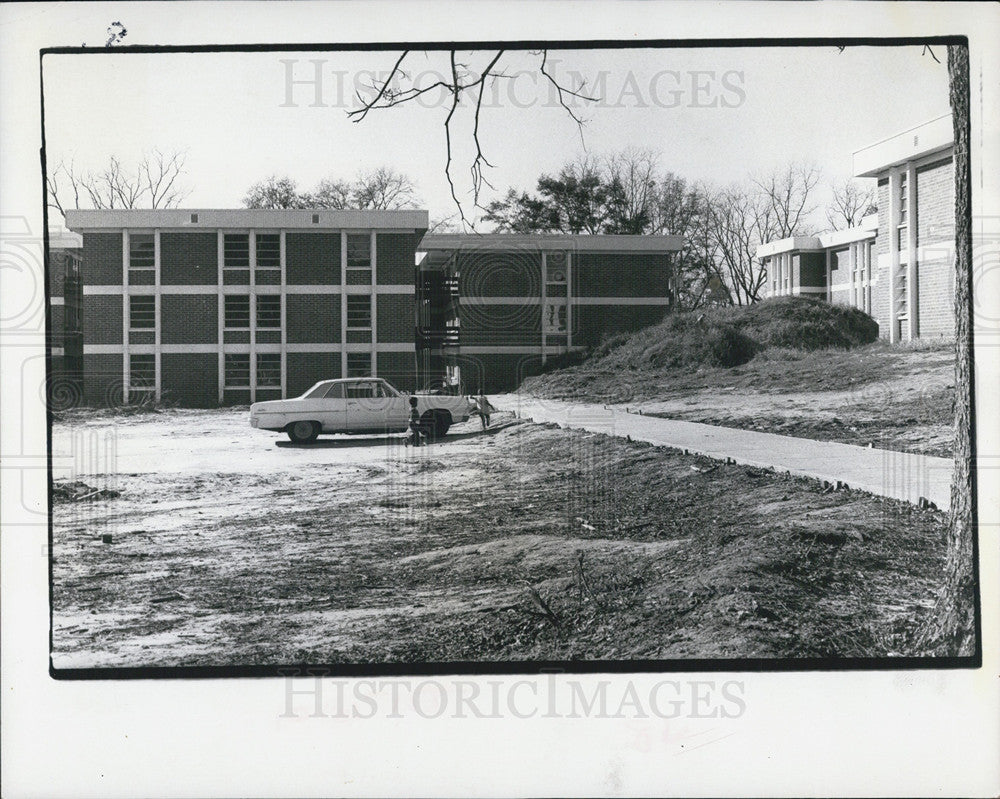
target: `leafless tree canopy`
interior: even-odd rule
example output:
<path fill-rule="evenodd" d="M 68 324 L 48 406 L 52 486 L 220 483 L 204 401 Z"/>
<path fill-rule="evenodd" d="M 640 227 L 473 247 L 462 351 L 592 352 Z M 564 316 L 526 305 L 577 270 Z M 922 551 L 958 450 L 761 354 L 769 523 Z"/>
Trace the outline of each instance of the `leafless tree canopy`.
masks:
<path fill-rule="evenodd" d="M 474 154 L 469 168 L 472 186 L 472 205 L 478 207 L 482 186 L 493 187 L 485 177 L 483 170 L 494 166 L 485 155 L 480 136 L 480 120 L 485 90 L 497 81 L 512 78 L 500 68 L 505 51 L 501 50 L 482 54 L 482 68 L 476 71 L 470 62 L 478 53 L 451 50 L 448 54 L 449 60 L 448 76 L 424 86 L 416 86 L 404 68 L 404 64 L 413 51 L 403 51 L 385 78 L 371 85 L 369 97 L 358 93 L 359 108 L 347 112 L 353 122 L 361 122 L 373 111 L 387 109 L 417 100 L 430 92 L 442 91 L 448 99 L 446 103 L 447 113 L 443 122 L 445 141 L 445 173 L 451 195 L 463 224 L 468 223 L 464 207 L 458 196 L 452 171 L 454 150 L 453 123 L 463 99 L 468 100 L 472 107 L 472 139 Z M 590 101 L 599 100 L 584 93 L 584 86 L 571 87 L 560 82 L 551 71 L 546 50 L 530 51 L 538 60 L 538 71 L 552 88 L 559 103 L 582 131 L 583 121 L 568 102 L 574 98 Z"/>
<path fill-rule="evenodd" d="M 186 153 L 174 151 L 166 153 L 157 149 L 145 155 L 134 168 L 129 168 L 116 156 L 111 156 L 106 165 L 98 171 L 83 172 L 76 167 L 74 160 L 61 160 L 46 177 L 48 205 L 64 215 L 67 208 L 89 207 L 99 209 L 170 208 L 179 206 L 190 193 L 190 189 L 179 183 L 185 172 Z"/>
<path fill-rule="evenodd" d="M 746 186 L 735 186 L 712 192 L 709 198 L 709 236 L 716 260 L 732 294 L 732 302 L 742 305 L 755 302 L 760 298 L 766 279 L 764 267 L 756 257 L 756 247 L 769 241 L 800 235 L 808 235 L 814 232 L 809 219 L 816 209 L 812 196 L 820 178 L 820 171 L 812 165 L 792 164 L 767 176 L 754 178 Z"/>
<path fill-rule="evenodd" d="M 415 183 L 407 176 L 389 167 L 382 166 L 372 170 L 360 172 L 353 182 L 335 178 L 322 179 L 313 192 L 299 192 L 295 181 L 288 177 L 271 176 L 252 185 L 243 199 L 245 208 L 295 208 L 362 209 L 386 210 L 418 207 L 419 200 Z"/>
<path fill-rule="evenodd" d="M 876 195 L 874 187 L 869 185 L 865 185 L 855 180 L 849 179 L 833 186 L 833 198 L 827 212 L 827 219 L 831 229 L 836 230 L 845 229 L 858 226 L 864 217 L 876 211 Z"/>

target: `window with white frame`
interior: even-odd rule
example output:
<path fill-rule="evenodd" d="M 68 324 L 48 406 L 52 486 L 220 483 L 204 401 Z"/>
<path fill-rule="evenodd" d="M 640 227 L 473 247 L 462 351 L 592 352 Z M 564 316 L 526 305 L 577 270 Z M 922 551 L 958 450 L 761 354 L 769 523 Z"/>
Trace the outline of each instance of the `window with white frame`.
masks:
<path fill-rule="evenodd" d="M 348 295 L 347 300 L 347 328 L 354 330 L 370 330 L 372 325 L 372 297 L 369 295 Z"/>
<path fill-rule="evenodd" d="M 224 360 L 224 384 L 226 388 L 250 388 L 250 356 L 247 354 L 226 354 Z"/>
<path fill-rule="evenodd" d="M 346 362 L 348 378 L 359 377 L 367 377 L 371 375 L 372 371 L 372 355 L 368 352 L 348 352 Z"/>
<path fill-rule="evenodd" d="M 256 327 L 259 329 L 279 329 L 281 326 L 281 296 L 276 294 L 274 295 L 258 295 L 256 298 Z"/>
<path fill-rule="evenodd" d="M 909 189 L 907 172 L 903 171 L 900 175 L 898 200 L 899 212 L 897 228 L 897 245 L 900 250 L 908 249 L 908 228 L 909 224 L 908 213 L 908 199 Z"/>
<path fill-rule="evenodd" d="M 156 374 L 155 363 L 155 354 L 130 354 L 129 359 L 129 392 L 150 392 L 155 391 Z"/>
<path fill-rule="evenodd" d="M 130 295 L 129 300 L 129 330 L 151 330 L 156 328 L 155 299 L 154 295 Z"/>
<path fill-rule="evenodd" d="M 224 234 L 224 242 L 223 252 L 224 256 L 223 265 L 226 269 L 249 269 L 249 234 Z"/>
<path fill-rule="evenodd" d="M 155 238 L 153 233 L 129 233 L 129 283 L 139 285 L 150 284 L 154 282 L 155 268 Z"/>
<path fill-rule="evenodd" d="M 256 384 L 257 388 L 280 388 L 281 382 L 281 353 L 258 353 L 256 357 Z"/>
<path fill-rule="evenodd" d="M 346 265 L 348 269 L 371 269 L 371 236 L 367 233 L 362 234 L 347 234 L 346 240 L 347 254 Z"/>
<path fill-rule="evenodd" d="M 249 295 L 244 295 L 226 294 L 224 301 L 224 325 L 226 329 L 249 329 L 250 325 L 250 300 Z"/>
<path fill-rule="evenodd" d="M 256 268 L 261 269 L 280 270 L 280 234 L 274 233 L 259 233 L 255 235 L 256 243 Z"/>

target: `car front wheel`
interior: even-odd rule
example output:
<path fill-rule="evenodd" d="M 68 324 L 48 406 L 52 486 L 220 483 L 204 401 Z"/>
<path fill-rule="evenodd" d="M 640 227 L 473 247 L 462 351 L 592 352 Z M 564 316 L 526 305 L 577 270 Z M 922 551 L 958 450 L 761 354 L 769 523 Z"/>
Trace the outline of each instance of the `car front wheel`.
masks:
<path fill-rule="evenodd" d="M 289 439 L 294 443 L 309 443 L 315 441 L 320 431 L 318 423 L 310 421 L 297 421 L 289 425 L 286 429 Z"/>

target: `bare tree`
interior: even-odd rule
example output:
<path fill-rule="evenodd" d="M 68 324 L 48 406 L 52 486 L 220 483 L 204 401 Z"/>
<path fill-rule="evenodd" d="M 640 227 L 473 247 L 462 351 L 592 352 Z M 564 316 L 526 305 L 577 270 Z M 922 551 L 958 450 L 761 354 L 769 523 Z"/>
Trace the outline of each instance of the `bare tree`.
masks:
<path fill-rule="evenodd" d="M 416 186 L 409 177 L 390 168 L 384 166 L 373 170 L 360 173 L 351 191 L 352 207 L 364 209 L 366 208 L 383 210 L 390 209 L 413 208 L 418 205 Z"/>
<path fill-rule="evenodd" d="M 870 185 L 865 185 L 853 179 L 848 179 L 840 183 L 832 184 L 832 201 L 826 213 L 827 220 L 831 229 L 838 230 L 859 226 L 864 217 L 876 212 L 876 195 L 874 187 Z"/>
<path fill-rule="evenodd" d="M 315 191 L 304 198 L 308 207 L 335 209 L 344 209 L 353 207 L 352 202 L 353 185 L 348 181 L 337 179 L 328 178 L 320 181 Z"/>
<path fill-rule="evenodd" d="M 609 211 L 614 220 L 614 227 L 621 233 L 641 234 L 649 229 L 654 215 L 657 199 L 659 171 L 658 154 L 648 149 L 630 148 L 605 157 L 605 172 L 609 187 Z"/>
<path fill-rule="evenodd" d="M 448 51 L 449 64 L 448 75 L 425 86 L 417 86 L 403 68 L 404 63 L 413 51 L 406 50 L 400 55 L 389 72 L 383 78 L 369 86 L 371 96 L 367 97 L 358 92 L 359 108 L 347 112 L 352 121 L 360 123 L 373 111 L 387 109 L 417 100 L 430 92 L 442 91 L 447 98 L 446 105 L 447 112 L 443 123 L 445 142 L 445 159 L 444 170 L 451 194 L 463 225 L 469 224 L 463 203 L 459 200 L 452 171 L 454 152 L 452 126 L 463 98 L 471 98 L 472 110 L 472 141 L 474 153 L 469 169 L 472 186 L 472 205 L 479 208 L 479 197 L 483 186 L 493 187 L 485 178 L 484 169 L 494 167 L 485 155 L 480 137 L 480 120 L 485 90 L 499 80 L 512 78 L 499 67 L 506 51 L 498 50 L 486 54 L 483 68 L 476 72 L 465 59 L 476 56 L 475 51 Z M 573 87 L 561 83 L 551 72 L 546 50 L 528 51 L 539 59 L 538 70 L 553 90 L 560 105 L 577 125 L 581 133 L 584 122 L 567 102 L 575 98 L 593 102 L 600 98 L 584 95 L 584 85 Z"/>
<path fill-rule="evenodd" d="M 285 209 L 311 207 L 306 205 L 303 196 L 298 193 L 296 181 L 286 176 L 281 177 L 273 175 L 252 185 L 248 190 L 243 200 L 245 208 L 264 209 Z"/>
<path fill-rule="evenodd" d="M 723 277 L 733 303 L 739 305 L 751 304 L 759 299 L 766 280 L 765 270 L 756 257 L 756 249 L 762 243 L 772 238 L 771 231 L 775 228 L 769 199 L 745 187 L 733 186 L 715 192 L 708 198 L 708 238 L 719 272 Z"/>
<path fill-rule="evenodd" d="M 48 205 L 64 215 L 67 208 L 79 208 L 87 205 L 96 209 L 170 208 L 179 206 L 190 193 L 190 189 L 180 185 L 179 180 L 185 173 L 186 154 L 178 151 L 165 153 L 157 148 L 143 156 L 133 170 L 125 166 L 117 156 L 111 156 L 105 166 L 97 172 L 82 172 L 78 170 L 73 159 L 60 161 L 46 176 Z"/>
<path fill-rule="evenodd" d="M 760 224 L 770 238 L 784 238 L 796 235 L 807 235 L 812 232 L 807 219 L 816 209 L 811 196 L 820 179 L 820 170 L 814 166 L 803 164 L 791 164 L 784 169 L 775 171 L 763 178 L 754 178 L 751 183 L 758 189 L 761 201 L 760 208 L 764 218 Z"/>

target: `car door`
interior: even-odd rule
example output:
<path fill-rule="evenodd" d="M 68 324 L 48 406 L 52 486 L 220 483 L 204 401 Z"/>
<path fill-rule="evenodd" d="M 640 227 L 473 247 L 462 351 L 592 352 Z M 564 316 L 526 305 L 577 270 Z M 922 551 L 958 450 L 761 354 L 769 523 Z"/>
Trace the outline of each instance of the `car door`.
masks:
<path fill-rule="evenodd" d="M 380 429 L 384 424 L 384 399 L 379 396 L 378 385 L 377 381 L 370 379 L 360 379 L 344 382 L 346 397 L 346 409 L 345 428 L 350 432 L 370 432 Z"/>
<path fill-rule="evenodd" d="M 319 391 L 313 392 L 316 396 L 311 395 L 304 400 L 309 406 L 308 410 L 315 420 L 320 422 L 323 432 L 339 432 L 344 430 L 347 407 L 344 390 L 344 384 L 335 381 L 320 387 Z"/>
<path fill-rule="evenodd" d="M 383 393 L 386 400 L 385 407 L 385 426 L 388 431 L 402 431 L 408 429 L 409 419 L 409 396 L 401 394 L 392 386 L 384 380 L 380 380 Z"/>

